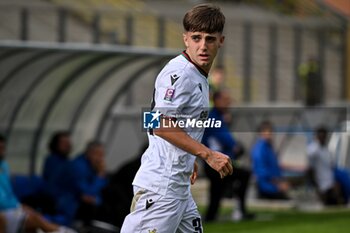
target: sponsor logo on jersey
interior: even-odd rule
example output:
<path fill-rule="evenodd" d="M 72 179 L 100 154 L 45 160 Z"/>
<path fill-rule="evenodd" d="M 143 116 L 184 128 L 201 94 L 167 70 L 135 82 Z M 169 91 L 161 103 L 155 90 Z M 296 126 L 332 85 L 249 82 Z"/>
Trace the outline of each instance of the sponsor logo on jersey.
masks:
<path fill-rule="evenodd" d="M 155 202 L 151 199 L 147 199 L 146 202 L 146 210 L 150 208 Z"/>
<path fill-rule="evenodd" d="M 200 115 L 199 119 L 200 121 L 204 121 L 208 119 L 209 113 L 209 111 L 207 110 L 205 110 L 201 112 Z"/>
<path fill-rule="evenodd" d="M 170 76 L 171 80 L 171 85 L 174 85 L 176 81 L 181 77 L 179 76 L 178 76 L 175 74 Z"/>

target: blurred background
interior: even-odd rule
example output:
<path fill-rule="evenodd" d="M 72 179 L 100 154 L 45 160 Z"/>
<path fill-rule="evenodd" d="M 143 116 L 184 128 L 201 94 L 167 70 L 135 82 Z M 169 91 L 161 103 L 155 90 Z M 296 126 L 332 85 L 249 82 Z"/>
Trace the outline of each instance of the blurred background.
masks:
<path fill-rule="evenodd" d="M 7 159 L 14 174 L 40 174 L 45 156 L 48 152 L 47 145 L 52 134 L 58 130 L 68 130 L 71 134 L 73 148 L 72 155 L 82 151 L 89 140 L 97 139 L 105 143 L 107 171 L 116 171 L 126 162 L 138 156 L 140 148 L 147 139 L 141 128 L 142 108 L 149 107 L 156 75 L 165 64 L 184 49 L 182 41 L 182 18 L 187 10 L 197 3 L 211 2 L 220 6 L 226 17 L 225 34 L 225 43 L 216 60 L 214 66 L 224 67 L 224 86 L 229 89 L 233 100 L 232 115 L 236 125 L 247 125 L 245 130 L 233 130 L 234 134 L 245 145 L 247 155 L 256 137 L 255 130 L 261 120 L 266 119 L 273 121 L 278 131 L 275 143 L 283 163 L 300 168 L 306 167 L 306 145 L 312 138 L 312 130 L 318 125 L 322 124 L 330 127 L 334 137 L 332 147 L 337 163 L 350 170 L 350 147 L 349 131 L 343 123 L 347 120 L 346 112 L 349 106 L 350 94 L 350 0 L 220 0 L 216 1 L 182 0 L 0 0 L 0 132 L 7 137 Z M 308 99 L 304 91 L 309 89 L 316 89 L 318 94 L 314 99 Z M 310 73 L 315 74 L 315 81 L 310 83 L 304 81 Z M 249 164 L 249 156 L 242 162 Z"/>
<path fill-rule="evenodd" d="M 0 131 L 7 135 L 9 160 L 13 162 L 12 171 L 26 173 L 39 171 L 49 137 L 54 131 L 65 129 L 72 131 L 75 152 L 82 150 L 88 139 L 97 138 L 106 143 L 108 168 L 113 170 L 126 159 L 135 154 L 145 138 L 138 123 L 140 107 L 148 107 L 153 89 L 153 81 L 159 69 L 172 57 L 183 50 L 181 18 L 192 5 L 206 1 L 118 0 L 46 0 L 0 0 L 0 33 L 1 59 L 0 90 L 1 112 Z M 318 62 L 319 75 L 318 79 L 323 87 L 315 86 L 322 93 L 316 103 L 325 106 L 346 106 L 350 97 L 350 63 L 349 0 L 268 0 L 262 1 L 246 0 L 228 1 L 212 1 L 221 7 L 227 18 L 225 29 L 226 41 L 215 63 L 225 68 L 225 85 L 231 90 L 234 105 L 240 107 L 253 106 L 294 108 L 304 106 L 303 91 L 304 86 L 300 77 L 301 66 L 311 60 Z"/>

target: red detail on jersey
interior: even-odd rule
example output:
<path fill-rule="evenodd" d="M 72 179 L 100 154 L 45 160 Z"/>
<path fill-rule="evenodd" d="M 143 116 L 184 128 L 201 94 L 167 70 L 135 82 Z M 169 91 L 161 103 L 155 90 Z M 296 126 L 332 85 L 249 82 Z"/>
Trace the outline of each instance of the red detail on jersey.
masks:
<path fill-rule="evenodd" d="M 190 62 L 197 68 L 199 72 L 207 78 L 208 77 L 208 73 L 203 70 L 203 69 L 193 62 L 189 56 L 186 52 L 187 51 L 183 51 L 182 54 L 186 59 Z"/>

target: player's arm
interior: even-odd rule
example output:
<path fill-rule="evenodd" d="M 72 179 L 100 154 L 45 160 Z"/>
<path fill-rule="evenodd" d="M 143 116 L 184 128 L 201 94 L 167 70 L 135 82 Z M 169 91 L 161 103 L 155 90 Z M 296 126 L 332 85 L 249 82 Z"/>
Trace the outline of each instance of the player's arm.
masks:
<path fill-rule="evenodd" d="M 219 173 L 222 178 L 230 174 L 232 174 L 233 170 L 232 164 L 230 158 L 226 155 L 222 153 L 215 151 L 211 150 L 204 145 L 198 142 L 192 138 L 182 129 L 177 126 L 172 126 L 172 124 L 167 123 L 167 128 L 160 127 L 160 128 L 154 130 L 154 134 L 160 137 L 179 148 L 183 150 L 204 160 L 210 166 Z M 169 121 L 173 120 L 166 118 L 160 122 Z"/>

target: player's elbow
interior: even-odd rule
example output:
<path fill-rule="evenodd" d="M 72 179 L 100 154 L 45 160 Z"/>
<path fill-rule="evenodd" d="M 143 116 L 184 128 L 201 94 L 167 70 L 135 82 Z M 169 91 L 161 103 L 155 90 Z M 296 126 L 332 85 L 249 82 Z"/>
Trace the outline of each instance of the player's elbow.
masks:
<path fill-rule="evenodd" d="M 153 134 L 167 141 L 173 142 L 173 140 L 177 137 L 179 136 L 173 133 L 176 131 L 170 131 L 172 130 L 162 128 L 158 128 L 153 131 Z"/>
<path fill-rule="evenodd" d="M 154 129 L 153 132 L 153 134 L 159 137 L 164 138 L 166 133 L 165 132 L 162 128 L 157 128 L 159 129 Z"/>

